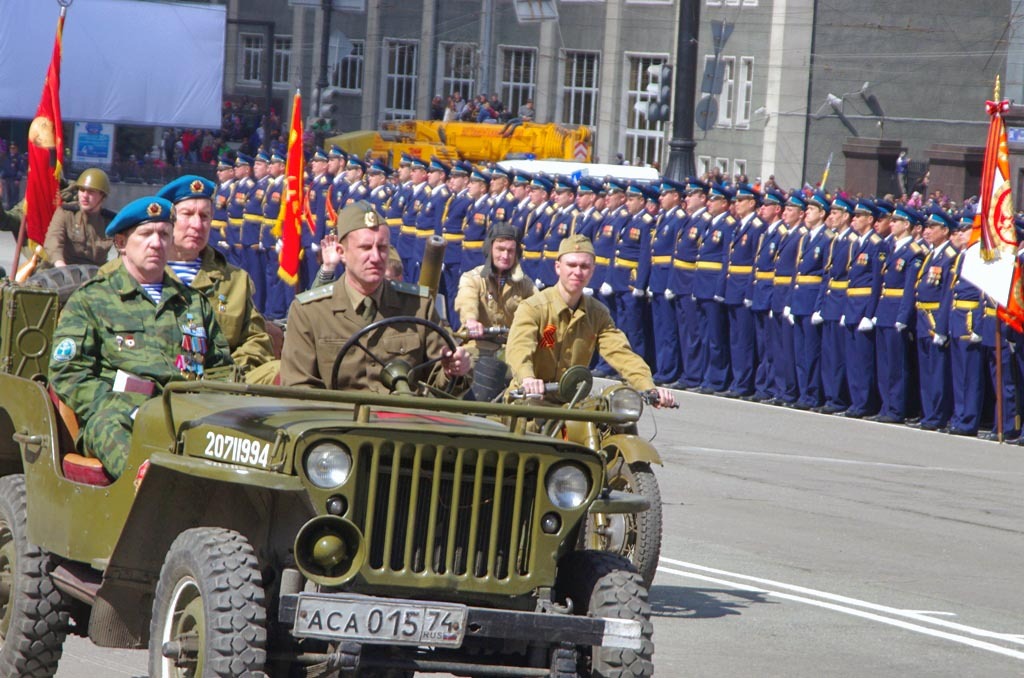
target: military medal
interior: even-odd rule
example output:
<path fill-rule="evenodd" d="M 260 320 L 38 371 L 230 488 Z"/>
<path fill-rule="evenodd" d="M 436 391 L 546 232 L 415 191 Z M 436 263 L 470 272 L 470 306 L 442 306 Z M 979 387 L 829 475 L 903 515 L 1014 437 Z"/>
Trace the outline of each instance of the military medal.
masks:
<path fill-rule="evenodd" d="M 226 298 L 224 294 L 220 294 L 218 297 L 219 304 L 218 308 L 218 312 L 222 313 L 226 312 Z"/>
<path fill-rule="evenodd" d="M 175 363 L 177 367 L 187 379 L 197 379 L 203 376 L 204 372 L 205 355 L 207 348 L 207 336 L 204 327 L 197 325 L 192 314 L 186 314 L 187 323 L 181 325 L 182 335 L 182 347 L 183 353 L 178 356 Z"/>

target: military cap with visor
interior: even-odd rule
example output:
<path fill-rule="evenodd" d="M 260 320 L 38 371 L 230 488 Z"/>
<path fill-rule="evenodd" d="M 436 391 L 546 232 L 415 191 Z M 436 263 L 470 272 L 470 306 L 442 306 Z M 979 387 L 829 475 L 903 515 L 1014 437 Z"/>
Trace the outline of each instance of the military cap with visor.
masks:
<path fill-rule="evenodd" d="M 595 250 L 590 239 L 581 234 L 574 234 L 563 239 L 559 246 L 557 257 L 560 258 L 564 255 L 575 253 L 582 253 L 596 256 Z"/>

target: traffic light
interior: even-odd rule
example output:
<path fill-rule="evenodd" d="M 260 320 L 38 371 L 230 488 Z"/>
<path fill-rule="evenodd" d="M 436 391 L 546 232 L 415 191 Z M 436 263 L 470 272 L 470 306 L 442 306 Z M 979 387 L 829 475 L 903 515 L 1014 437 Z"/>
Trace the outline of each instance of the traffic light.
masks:
<path fill-rule="evenodd" d="M 667 122 L 671 115 L 671 86 L 672 70 L 670 66 L 663 64 L 652 64 L 646 69 L 649 77 L 649 83 L 646 88 L 646 93 L 650 98 L 636 102 L 635 109 L 646 117 L 651 122 Z"/>
<path fill-rule="evenodd" d="M 314 100 L 311 110 L 310 117 L 314 119 L 322 118 L 327 119 L 331 119 L 339 112 L 340 108 L 339 99 L 342 95 L 342 91 L 339 87 L 330 86 L 324 88 L 320 94 L 319 99 L 319 104 Z"/>

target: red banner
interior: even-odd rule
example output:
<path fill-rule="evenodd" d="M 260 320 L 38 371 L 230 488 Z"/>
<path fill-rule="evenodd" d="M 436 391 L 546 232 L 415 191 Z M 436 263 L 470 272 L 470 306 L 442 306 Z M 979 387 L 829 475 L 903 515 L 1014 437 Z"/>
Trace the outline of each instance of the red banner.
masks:
<path fill-rule="evenodd" d="M 299 269 L 302 252 L 300 233 L 305 210 L 304 204 L 306 199 L 303 183 L 304 170 L 303 137 L 300 91 L 294 97 L 288 143 L 285 176 L 281 207 L 275 231 L 281 242 L 278 274 L 281 279 L 295 287 L 299 280 Z"/>
<path fill-rule="evenodd" d="M 59 185 L 64 147 L 59 95 L 60 89 L 60 73 L 62 50 L 62 34 L 64 22 L 64 9 L 62 9 L 58 22 L 52 57 L 44 84 L 40 104 L 28 132 L 28 175 L 26 185 L 25 225 L 27 237 L 37 243 L 42 243 L 54 213 L 60 204 Z"/>

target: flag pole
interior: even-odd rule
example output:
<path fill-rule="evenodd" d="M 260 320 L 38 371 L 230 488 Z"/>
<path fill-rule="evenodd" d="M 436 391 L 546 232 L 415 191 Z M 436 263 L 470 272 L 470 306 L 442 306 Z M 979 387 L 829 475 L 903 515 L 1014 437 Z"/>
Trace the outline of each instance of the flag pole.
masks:
<path fill-rule="evenodd" d="M 9 272 L 8 277 L 13 280 L 13 278 L 18 269 L 20 262 L 20 254 L 25 242 L 26 234 L 26 210 L 23 210 L 21 216 L 13 262 Z"/>
<path fill-rule="evenodd" d="M 995 357 L 996 379 L 996 413 L 997 435 L 998 443 L 1003 443 L 1004 439 L 1005 423 L 1003 417 L 1003 379 L 1004 379 L 1002 367 L 1002 335 L 1001 328 L 1002 322 L 997 313 L 994 319 L 995 323 Z"/>

